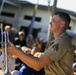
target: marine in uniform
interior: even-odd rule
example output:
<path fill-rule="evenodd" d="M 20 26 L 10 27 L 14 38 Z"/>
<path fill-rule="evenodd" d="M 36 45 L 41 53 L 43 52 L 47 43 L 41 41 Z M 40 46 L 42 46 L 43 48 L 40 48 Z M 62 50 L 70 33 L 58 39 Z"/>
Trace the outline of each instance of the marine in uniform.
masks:
<path fill-rule="evenodd" d="M 53 60 L 53 62 L 49 64 L 45 67 L 45 72 L 46 74 L 44 75 L 70 75 L 72 70 L 72 64 L 74 60 L 73 61 L 74 55 L 73 57 L 74 53 L 73 47 L 71 41 L 71 37 L 68 37 L 70 36 L 65 33 L 65 32 L 61 34 L 60 35 L 60 36 L 54 40 L 49 43 L 48 47 L 46 47 L 44 55 L 45 54 L 46 55 Z"/>
<path fill-rule="evenodd" d="M 33 56 L 26 54 L 24 54 L 14 47 L 14 45 L 10 43 L 10 47 L 8 47 L 9 52 L 14 54 L 19 58 L 30 67 L 38 71 L 42 69 L 44 66 L 45 68 L 45 75 L 71 75 L 72 70 L 72 66 L 74 58 L 74 49 L 72 45 L 72 41 L 70 36 L 65 33 L 68 27 L 69 27 L 70 21 L 70 16 L 67 14 L 63 12 L 56 12 L 53 16 L 52 20 L 50 21 L 51 29 L 50 27 L 50 32 L 53 33 L 54 39 L 55 40 L 49 41 L 51 42 L 47 44 L 44 54 L 41 55 L 37 58 Z"/>

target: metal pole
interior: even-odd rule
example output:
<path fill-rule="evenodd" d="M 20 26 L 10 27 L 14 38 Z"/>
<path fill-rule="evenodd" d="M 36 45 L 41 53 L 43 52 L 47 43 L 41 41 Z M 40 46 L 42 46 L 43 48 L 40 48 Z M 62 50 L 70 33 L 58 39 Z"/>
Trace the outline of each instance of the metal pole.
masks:
<path fill-rule="evenodd" d="M 52 17 L 53 15 L 56 11 L 57 0 L 54 0 L 54 3 L 52 9 Z"/>
<path fill-rule="evenodd" d="M 37 4 L 35 4 L 33 16 L 31 22 L 30 27 L 29 25 L 29 30 L 28 34 L 26 38 L 26 42 L 28 39 L 29 35 L 31 35 L 33 30 L 34 23 L 36 15 L 36 13 L 38 9 L 38 4 L 39 0 L 37 0 Z"/>
<path fill-rule="evenodd" d="M 7 0 L 2 0 L 2 2 L 0 10 L 0 16 L 5 2 Z"/>
<path fill-rule="evenodd" d="M 5 40 L 5 71 L 4 75 L 12 75 L 9 73 L 8 60 L 8 34 L 6 30 L 4 34 Z"/>
<path fill-rule="evenodd" d="M 7 75 L 8 71 L 8 61 L 7 50 L 7 36 L 6 32 L 4 33 L 5 37 L 4 35 L 5 39 L 5 58 L 6 56 L 5 63 L 6 66 L 5 69 L 6 67 L 5 71 L 5 75 Z"/>
<path fill-rule="evenodd" d="M 57 0 L 54 0 L 54 3 L 52 9 L 52 17 L 53 15 L 56 11 Z M 53 35 L 49 30 L 48 35 L 49 35 L 48 42 L 52 40 L 53 36 Z M 49 27 L 50 29 L 50 24 Z"/>

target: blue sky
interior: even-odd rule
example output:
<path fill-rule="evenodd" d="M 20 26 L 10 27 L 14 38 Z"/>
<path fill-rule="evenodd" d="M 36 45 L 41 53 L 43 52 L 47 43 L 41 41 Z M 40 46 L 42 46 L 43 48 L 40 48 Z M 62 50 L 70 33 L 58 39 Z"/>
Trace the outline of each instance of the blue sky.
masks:
<path fill-rule="evenodd" d="M 57 0 L 57 8 L 60 8 L 73 11 L 76 12 L 76 0 Z M 39 1 L 39 5 L 43 5 L 47 6 L 48 4 L 48 2 L 49 0 L 21 0 L 24 1 L 28 1 L 33 4 L 34 4 L 38 3 L 36 2 Z M 54 1 L 55 0 L 50 0 L 50 4 L 50 6 L 52 6 Z"/>

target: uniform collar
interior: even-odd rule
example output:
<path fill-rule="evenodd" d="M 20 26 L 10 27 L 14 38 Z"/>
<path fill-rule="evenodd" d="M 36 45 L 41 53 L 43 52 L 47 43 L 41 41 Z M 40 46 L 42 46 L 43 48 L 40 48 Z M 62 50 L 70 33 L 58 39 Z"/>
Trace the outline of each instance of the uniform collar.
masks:
<path fill-rule="evenodd" d="M 50 42 L 53 42 L 59 39 L 65 35 L 67 34 L 64 32 L 62 33 L 55 39 Z"/>

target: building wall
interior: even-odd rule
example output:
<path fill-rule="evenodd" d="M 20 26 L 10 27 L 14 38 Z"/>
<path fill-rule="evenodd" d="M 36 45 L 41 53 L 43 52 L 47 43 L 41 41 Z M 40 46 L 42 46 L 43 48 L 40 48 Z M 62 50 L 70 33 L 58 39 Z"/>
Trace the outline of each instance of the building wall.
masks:
<path fill-rule="evenodd" d="M 3 8 L 3 12 L 10 12 L 10 13 L 14 13 L 15 14 L 15 17 L 14 18 L 6 17 L 6 16 L 1 16 L 1 20 L 5 20 L 6 21 L 6 23 L 11 23 L 12 24 L 12 26 L 16 28 L 17 31 L 19 31 L 19 30 L 21 26 L 29 26 L 31 24 L 31 20 L 24 20 L 24 17 L 25 15 L 30 15 L 30 16 L 33 16 L 33 12 L 34 12 L 34 6 L 31 7 L 31 6 L 23 6 L 21 8 L 18 8 L 13 6 L 4 6 L 4 8 Z M 40 17 L 41 18 L 41 22 L 34 22 L 34 28 L 40 28 L 41 30 L 38 35 L 39 35 L 39 37 L 41 36 L 42 37 L 45 39 L 47 38 L 48 26 L 50 24 L 48 23 L 49 22 L 49 18 L 50 18 L 50 13 L 48 13 L 48 9 L 43 9 L 39 7 L 37 13 L 36 13 L 36 17 Z M 43 35 L 42 34 L 43 34 Z M 41 35 L 42 35 L 42 36 Z"/>
<path fill-rule="evenodd" d="M 24 16 L 27 15 L 33 16 L 34 8 L 34 6 L 28 5 L 30 6 L 26 5 L 23 5 L 21 8 L 7 5 L 5 5 L 3 9 L 3 12 L 8 12 L 16 14 L 15 15 L 12 19 L 11 17 L 1 16 L 0 18 L 1 20 L 5 20 L 7 24 L 8 23 L 11 23 L 13 27 L 15 27 L 17 31 L 18 32 L 21 26 L 25 26 L 29 27 L 30 23 L 31 25 L 31 20 L 24 20 Z M 41 22 L 34 22 L 34 28 L 40 28 L 41 29 L 39 33 L 38 32 L 38 37 L 41 37 L 45 40 L 47 40 L 48 34 L 48 28 L 49 30 L 48 26 L 49 28 L 49 23 L 50 15 L 52 18 L 51 13 L 51 11 L 49 14 L 47 6 L 46 8 L 44 8 L 46 7 L 42 8 L 39 6 L 38 10 L 36 14 L 36 17 L 40 17 L 41 18 Z M 75 22 L 72 18 L 72 21 L 70 25 L 71 26 L 71 30 L 68 30 L 75 33 L 76 33 L 76 30 L 75 32 L 76 26 L 76 20 Z M 75 25 L 75 28 L 74 27 Z"/>

